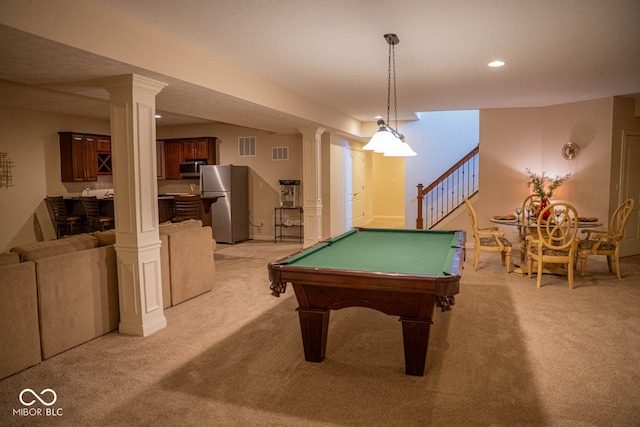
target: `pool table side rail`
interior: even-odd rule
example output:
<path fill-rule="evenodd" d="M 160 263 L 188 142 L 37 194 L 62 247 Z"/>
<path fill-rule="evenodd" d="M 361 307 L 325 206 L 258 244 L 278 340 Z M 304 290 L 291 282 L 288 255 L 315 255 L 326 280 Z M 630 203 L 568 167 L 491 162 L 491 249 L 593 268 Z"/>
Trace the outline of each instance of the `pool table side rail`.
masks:
<path fill-rule="evenodd" d="M 268 265 L 272 294 L 278 296 L 286 291 L 286 283 L 298 283 L 306 285 L 326 286 L 340 288 L 359 288 L 369 290 L 390 291 L 414 293 L 429 293 L 438 296 L 453 296 L 459 293 L 459 283 L 461 276 L 456 269 L 456 274 L 430 275 L 361 271 L 351 271 L 339 269 L 319 269 L 311 267 L 301 267 L 291 266 L 277 262 L 273 262 Z"/>

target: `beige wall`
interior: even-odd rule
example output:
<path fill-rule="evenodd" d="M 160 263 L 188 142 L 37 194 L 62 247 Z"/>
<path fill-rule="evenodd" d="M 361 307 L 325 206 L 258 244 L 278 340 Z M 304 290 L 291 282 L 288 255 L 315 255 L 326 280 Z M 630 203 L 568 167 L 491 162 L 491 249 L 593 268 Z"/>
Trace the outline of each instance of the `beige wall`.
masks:
<path fill-rule="evenodd" d="M 480 194 L 473 202 L 481 223 L 488 227 L 490 215 L 512 213 L 528 193 L 524 169 L 528 167 L 534 171 L 555 174 L 572 173 L 571 177 L 555 194 L 555 199 L 568 201 L 574 205 L 581 216 L 597 216 L 603 223 L 607 223 L 609 214 L 617 202 L 610 206 L 612 183 L 612 176 L 618 173 L 612 169 L 612 152 L 615 152 L 612 135 L 621 133 L 621 127 L 628 126 L 639 128 L 637 119 L 632 118 L 632 108 L 624 102 L 624 112 L 614 111 L 614 97 L 540 108 L 500 109 L 480 110 Z M 462 209 L 438 228 L 461 228 L 468 231 L 469 226 L 466 210 Z M 561 157 L 561 148 L 569 139 L 578 144 L 581 150 L 577 158 L 570 161 Z M 501 226 L 507 237 L 517 238 L 513 227 Z M 613 127 L 614 117 L 625 117 L 624 124 L 614 131 Z"/>
<path fill-rule="evenodd" d="M 396 221 L 403 224 L 405 215 L 405 159 L 396 157 L 385 157 L 381 154 L 371 153 L 372 158 L 371 162 L 372 166 L 371 184 L 372 192 L 372 216 L 371 221 L 375 222 L 392 222 Z"/>
<path fill-rule="evenodd" d="M 634 116 L 633 100 L 618 98 L 605 98 L 550 107 L 482 110 L 480 114 L 480 195 L 474 202 L 480 219 L 512 212 L 528 192 L 524 171 L 525 167 L 553 174 L 571 172 L 573 177 L 556 193 L 557 199 L 566 199 L 575 205 L 581 215 L 598 217 L 605 222 L 618 201 L 616 189 L 621 134 L 622 130 L 640 130 L 640 119 Z M 60 182 L 58 132 L 63 131 L 109 134 L 109 122 L 61 115 L 0 107 L 0 152 L 7 152 L 14 163 L 12 188 L 0 188 L 0 251 L 5 251 L 16 245 L 54 237 L 53 227 L 43 200 L 46 195 L 78 195 L 86 185 Z M 301 135 L 282 135 L 222 124 L 208 124 L 173 127 L 158 126 L 157 138 L 200 136 L 216 136 L 220 139 L 219 152 L 220 163 L 245 164 L 251 167 L 250 184 L 251 221 L 260 227 L 251 227 L 252 238 L 269 240 L 273 237 L 273 209 L 278 203 L 279 179 L 302 179 L 302 154 Z M 365 153 L 365 225 L 378 218 L 405 216 L 403 194 L 404 161 Z M 341 227 L 344 220 L 340 213 L 340 203 L 344 204 L 342 187 L 336 184 L 344 180 L 342 137 L 326 134 L 323 138 L 323 236 L 328 237 Z M 256 136 L 258 155 L 254 158 L 238 158 L 236 141 L 239 136 Z M 464 208 L 442 223 L 439 228 L 468 229 L 468 220 Z M 560 155 L 561 146 L 570 139 L 581 147 L 581 154 L 573 161 L 564 160 Z M 187 184 L 179 181 L 159 181 L 159 192 L 189 191 Z M 271 161 L 271 148 L 275 146 L 289 146 L 290 160 L 286 162 Z M 89 185 L 107 188 L 111 185 L 111 177 L 99 177 L 100 181 Z M 506 235 L 516 237 L 512 229 L 505 228 Z M 360 141 L 346 140 L 356 146 Z"/>
<path fill-rule="evenodd" d="M 12 173 L 13 186 L 6 188 L 0 188 L 0 251 L 7 251 L 12 247 L 25 243 L 55 238 L 55 233 L 44 200 L 47 195 L 68 195 L 81 192 L 85 185 L 76 183 L 62 183 L 60 175 L 59 131 L 73 131 L 102 134 L 109 134 L 109 122 L 12 108 L 0 107 L 0 152 L 7 152 L 13 163 Z M 110 186 L 110 180 L 100 176 L 99 185 Z"/>
<path fill-rule="evenodd" d="M 250 227 L 249 232 L 250 238 L 260 240 L 274 239 L 274 229 L 273 224 L 274 208 L 279 205 L 280 186 L 279 179 L 302 179 L 302 135 L 296 135 L 272 134 L 268 132 L 225 124 L 214 123 L 206 124 L 165 127 L 158 127 L 157 134 L 158 139 L 163 139 L 183 137 L 212 136 L 217 137 L 218 157 L 218 164 L 226 164 L 245 165 L 250 168 L 249 185 Z M 238 137 L 256 137 L 256 157 L 239 157 L 238 152 Z M 185 184 L 181 181 L 158 181 L 159 193 L 167 192 L 182 191 Z M 271 160 L 273 147 L 288 147 L 289 153 L 289 161 L 277 161 Z M 302 193 L 304 182 L 299 189 Z"/>
<path fill-rule="evenodd" d="M 0 251 L 6 251 L 20 244 L 56 238 L 44 200 L 46 195 L 78 196 L 87 185 L 91 188 L 112 188 L 111 176 L 100 176 L 98 182 L 84 183 L 61 183 L 58 131 L 68 131 L 103 134 L 110 134 L 110 124 L 105 121 L 93 120 L 63 115 L 0 107 L 0 152 L 7 152 L 14 163 L 12 173 L 14 186 L 0 189 Z M 222 124 L 196 125 L 168 127 L 158 126 L 157 139 L 199 136 L 217 136 L 218 141 L 220 163 L 246 165 L 250 166 L 250 219 L 255 226 L 263 223 L 262 227 L 250 227 L 250 237 L 257 239 L 272 239 L 274 235 L 273 222 L 273 209 L 279 202 L 279 179 L 301 179 L 302 169 L 301 135 L 282 135 Z M 237 138 L 241 136 L 256 136 L 257 156 L 240 158 L 237 152 Z M 194 181 L 167 180 L 158 182 L 158 192 L 189 192 L 188 184 Z M 271 161 L 271 148 L 289 146 L 289 161 Z"/>
<path fill-rule="evenodd" d="M 43 200 L 46 195 L 78 196 L 85 187 L 96 188 L 112 188 L 111 176 L 100 176 L 98 182 L 84 183 L 61 183 L 58 131 L 73 131 L 89 133 L 110 134 L 109 122 L 55 114 L 5 108 L 0 109 L 0 152 L 8 152 L 14 164 L 12 187 L 0 189 L 0 200 L 2 207 L 0 211 L 0 251 L 5 251 L 20 244 L 55 238 L 52 223 Z M 302 138 L 300 134 L 284 135 L 224 124 L 216 123 L 180 126 L 157 126 L 157 139 L 204 136 L 216 136 L 218 140 L 218 158 L 220 164 L 248 165 L 251 171 L 249 180 L 250 192 L 250 238 L 269 240 L 274 236 L 273 217 L 275 208 L 279 202 L 279 179 L 302 179 Z M 339 146 L 339 153 L 330 154 L 330 137 L 341 143 L 347 139 L 326 133 L 323 137 L 323 236 L 328 237 L 344 223 L 343 215 L 339 208 L 340 203 L 344 204 L 343 190 L 330 183 L 344 182 L 343 148 Z M 238 157 L 237 139 L 243 136 L 256 136 L 256 157 Z M 159 180 L 158 193 L 179 192 L 189 192 L 188 184 L 198 181 Z M 284 146 L 289 147 L 289 161 L 271 161 L 271 148 Z M 340 155 L 340 161 L 330 160 L 333 155 Z M 335 198 L 338 208 L 332 209 L 331 203 Z M 331 172 L 332 164 L 337 170 Z M 356 145 L 362 143 L 352 140 Z"/>

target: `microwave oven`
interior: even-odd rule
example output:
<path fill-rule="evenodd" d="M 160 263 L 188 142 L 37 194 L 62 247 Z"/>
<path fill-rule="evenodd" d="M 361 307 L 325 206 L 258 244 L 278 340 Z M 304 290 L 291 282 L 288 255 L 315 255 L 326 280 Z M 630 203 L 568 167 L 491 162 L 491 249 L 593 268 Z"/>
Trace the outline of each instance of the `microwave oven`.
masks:
<path fill-rule="evenodd" d="M 200 170 L 201 166 L 207 164 L 206 160 L 199 160 L 197 161 L 189 161 L 180 163 L 180 174 L 181 178 L 199 178 L 200 174 Z"/>

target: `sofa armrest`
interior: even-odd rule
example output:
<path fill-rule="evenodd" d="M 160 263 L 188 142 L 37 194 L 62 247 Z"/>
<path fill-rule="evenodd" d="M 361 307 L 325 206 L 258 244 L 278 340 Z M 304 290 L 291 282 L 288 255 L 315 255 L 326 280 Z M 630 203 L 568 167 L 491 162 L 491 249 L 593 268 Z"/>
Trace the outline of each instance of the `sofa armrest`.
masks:
<path fill-rule="evenodd" d="M 0 332 L 0 379 L 4 378 L 41 362 L 40 335 L 39 331 L 35 264 L 31 262 L 26 262 L 0 267 L 0 323 L 1 327 Z"/>
<path fill-rule="evenodd" d="M 17 253 L 13 252 L 8 252 L 10 253 L 1 253 L 0 256 L 0 267 L 3 266 L 11 265 L 20 263 L 20 257 Z"/>
<path fill-rule="evenodd" d="M 215 269 L 213 254 L 213 240 L 211 227 L 202 227 L 190 228 L 173 232 L 169 234 L 160 236 L 165 246 L 165 258 L 162 265 L 163 273 L 163 282 L 168 269 L 169 276 L 171 299 L 171 305 L 175 305 L 208 291 L 213 288 Z M 164 250 L 161 249 L 161 257 Z"/>
<path fill-rule="evenodd" d="M 93 236 L 98 240 L 97 246 L 101 246 L 114 245 L 116 242 L 116 229 L 109 229 L 111 230 L 93 232 Z"/>

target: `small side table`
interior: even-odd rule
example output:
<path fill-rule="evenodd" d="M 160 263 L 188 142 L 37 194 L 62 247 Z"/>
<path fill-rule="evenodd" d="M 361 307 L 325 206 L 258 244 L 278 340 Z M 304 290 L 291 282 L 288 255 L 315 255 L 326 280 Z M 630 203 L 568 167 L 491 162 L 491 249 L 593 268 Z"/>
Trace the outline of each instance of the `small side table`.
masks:
<path fill-rule="evenodd" d="M 284 206 L 274 208 L 274 242 L 289 240 L 297 239 L 302 244 L 304 236 L 303 213 L 303 209 L 302 206 L 292 206 L 290 207 Z"/>

